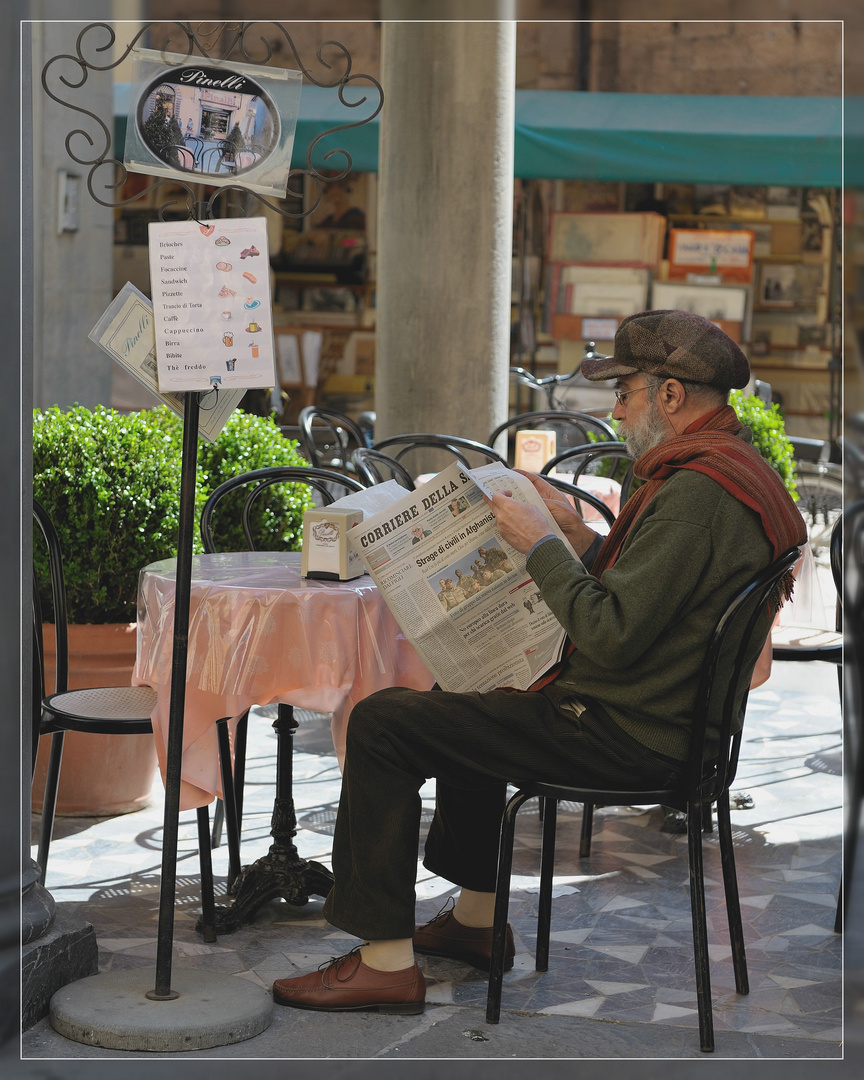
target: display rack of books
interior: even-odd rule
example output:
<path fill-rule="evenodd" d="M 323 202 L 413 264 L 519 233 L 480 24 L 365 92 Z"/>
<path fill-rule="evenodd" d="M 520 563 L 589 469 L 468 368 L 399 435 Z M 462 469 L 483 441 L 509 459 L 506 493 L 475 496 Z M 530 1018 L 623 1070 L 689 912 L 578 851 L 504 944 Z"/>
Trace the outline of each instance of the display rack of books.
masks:
<path fill-rule="evenodd" d="M 839 327 L 835 312 L 837 305 L 837 254 L 833 240 L 838 194 L 832 189 L 803 189 L 799 187 L 742 187 L 714 186 L 709 194 L 696 185 L 694 210 L 669 214 L 669 277 L 694 281 L 699 267 L 682 268 L 678 253 L 704 236 L 706 249 L 712 235 L 740 254 L 749 242 L 753 246 L 748 286 L 749 297 L 738 336 L 720 319 L 716 320 L 744 345 L 755 377 L 771 384 L 773 396 L 783 411 L 788 434 L 833 439 L 839 412 L 839 379 L 836 372 L 839 349 Z M 669 296 L 655 287 L 652 306 L 665 306 Z M 703 264 L 701 268 L 706 280 L 720 267 Z M 728 270 L 723 282 L 728 289 L 731 283 Z M 748 280 L 742 269 L 741 284 Z"/>

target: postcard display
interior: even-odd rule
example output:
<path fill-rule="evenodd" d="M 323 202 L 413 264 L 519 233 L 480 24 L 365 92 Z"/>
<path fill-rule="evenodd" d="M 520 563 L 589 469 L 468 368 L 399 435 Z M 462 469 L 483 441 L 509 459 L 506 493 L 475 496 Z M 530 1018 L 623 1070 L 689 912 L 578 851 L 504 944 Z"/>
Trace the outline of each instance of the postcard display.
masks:
<path fill-rule="evenodd" d="M 542 329 L 554 340 L 554 362 L 560 372 L 571 371 L 581 360 L 586 342 L 593 341 L 601 352 L 610 352 L 615 332 L 623 317 L 648 308 L 672 308 L 695 312 L 716 323 L 746 349 L 755 377 L 769 382 L 782 403 L 790 433 L 825 438 L 833 410 L 829 369 L 832 353 L 831 300 L 833 193 L 827 190 L 773 186 L 667 185 L 661 190 L 669 220 L 651 210 L 616 211 L 614 198 L 608 208 L 578 209 L 575 203 L 550 213 Z M 589 389 L 574 382 L 565 394 L 570 407 L 589 407 Z"/>
<path fill-rule="evenodd" d="M 832 419 L 839 407 L 831 380 L 832 334 L 831 275 L 836 258 L 832 243 L 834 194 L 830 190 L 774 186 L 744 188 L 718 187 L 707 209 L 694 197 L 692 211 L 670 213 L 668 282 L 655 282 L 652 291 L 652 307 L 686 307 L 692 291 L 696 310 L 715 320 L 744 345 L 755 378 L 767 382 L 782 405 L 787 433 L 823 439 L 832 435 Z M 708 280 L 712 275 L 720 279 L 724 291 L 702 287 L 698 297 L 696 282 Z M 736 333 L 741 303 L 735 294 L 738 290 L 746 300 L 739 338 Z M 751 255 L 745 268 L 746 247 L 749 243 Z"/>

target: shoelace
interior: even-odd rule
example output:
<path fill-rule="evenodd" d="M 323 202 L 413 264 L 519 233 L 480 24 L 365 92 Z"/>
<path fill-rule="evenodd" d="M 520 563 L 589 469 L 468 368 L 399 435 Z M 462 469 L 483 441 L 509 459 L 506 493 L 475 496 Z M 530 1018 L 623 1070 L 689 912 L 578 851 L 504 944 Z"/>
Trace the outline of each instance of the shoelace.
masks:
<path fill-rule="evenodd" d="M 443 915 L 449 911 L 453 911 L 455 908 L 455 899 L 452 895 L 447 898 L 445 903 L 434 917 L 426 922 L 423 926 L 428 926 L 435 922 Z"/>
<path fill-rule="evenodd" d="M 342 977 L 340 973 L 346 962 L 355 955 L 361 963 L 362 959 L 359 954 L 361 946 L 357 946 L 345 954 L 332 957 L 318 966 L 318 970 L 323 973 L 332 968 L 334 976 L 337 981 L 346 981 L 351 976 Z"/>

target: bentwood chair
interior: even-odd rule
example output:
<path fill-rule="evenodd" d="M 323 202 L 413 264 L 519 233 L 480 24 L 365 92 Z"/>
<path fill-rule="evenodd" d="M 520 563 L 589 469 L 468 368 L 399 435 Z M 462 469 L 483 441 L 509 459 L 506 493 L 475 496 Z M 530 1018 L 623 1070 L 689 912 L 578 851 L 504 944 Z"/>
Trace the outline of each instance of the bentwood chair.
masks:
<path fill-rule="evenodd" d="M 382 439 L 373 445 L 373 449 L 386 453 L 404 465 L 403 458 L 418 451 L 424 451 L 423 460 L 428 460 L 428 451 L 442 451 L 447 453 L 451 459 L 447 464 L 455 458 L 468 469 L 492 462 L 497 462 L 506 465 L 506 460 L 490 446 L 466 438 L 436 433 L 410 433 Z M 416 481 L 418 475 L 428 473 L 428 468 L 408 469 Z"/>
<path fill-rule="evenodd" d="M 516 432 L 529 429 L 549 429 L 555 431 L 557 451 L 561 452 L 567 448 L 587 443 L 593 434 L 599 441 L 609 441 L 618 442 L 617 434 L 605 420 L 587 413 L 571 411 L 546 410 L 519 414 L 494 428 L 486 442 L 488 446 L 495 447 L 498 437 L 506 433 L 508 437 L 508 459 L 512 464 Z"/>
<path fill-rule="evenodd" d="M 359 479 L 368 487 L 394 479 L 408 490 L 414 490 L 414 481 L 407 469 L 397 460 L 382 452 L 368 447 L 364 447 L 354 450 L 351 454 L 351 460 Z"/>
<path fill-rule="evenodd" d="M 749 987 L 730 820 L 729 787 L 736 773 L 747 692 L 759 647 L 766 638 L 771 619 L 767 601 L 784 574 L 794 566 L 800 551 L 794 547 L 757 575 L 730 603 L 717 625 L 705 655 L 695 707 L 689 759 L 678 786 L 656 790 L 609 790 L 514 779 L 517 790 L 507 804 L 502 821 L 486 1020 L 491 1024 L 499 1022 L 515 823 L 519 808 L 531 797 L 540 797 L 543 820 L 537 943 L 534 967 L 540 972 L 548 969 L 557 802 L 561 800 L 583 803 L 583 855 L 589 855 L 593 807 L 608 805 L 664 805 L 687 811 L 690 896 L 701 1051 L 713 1052 L 714 1044 L 702 846 L 703 818 L 706 810 L 716 803 L 721 861 L 736 987 L 738 994 L 748 994 Z"/>
<path fill-rule="evenodd" d="M 777 661 L 796 661 L 800 662 L 821 661 L 837 665 L 840 688 L 842 693 L 842 667 L 843 657 L 842 624 L 843 560 L 843 517 L 841 514 L 832 528 L 829 545 L 830 565 L 837 595 L 836 614 L 836 626 L 834 631 L 820 630 L 792 625 L 780 625 L 772 630 L 772 660 Z"/>
<path fill-rule="evenodd" d="M 315 467 L 336 469 L 345 472 L 350 471 L 350 454 L 353 449 L 369 446 L 366 435 L 359 425 L 338 410 L 318 405 L 311 405 L 302 409 L 298 418 L 301 446 L 308 461 Z"/>
<path fill-rule="evenodd" d="M 33 685 L 32 751 L 34 770 L 39 737 L 51 734 L 51 744 L 44 792 L 37 862 L 40 869 L 39 883 L 44 885 L 54 823 L 65 733 L 71 731 L 99 734 L 153 735 L 151 717 L 156 705 L 156 692 L 147 686 L 102 687 L 68 690 L 69 662 L 65 579 L 59 537 L 47 511 L 38 501 L 33 501 L 34 520 L 47 548 L 56 642 L 56 683 L 54 692 L 46 697 L 41 605 L 35 571 L 33 577 Z M 198 809 L 197 819 L 202 896 L 202 931 L 205 941 L 215 942 L 215 904 L 209 833 L 209 814 L 206 806 Z"/>
<path fill-rule="evenodd" d="M 354 477 L 328 469 L 299 466 L 275 466 L 240 474 L 225 481 L 210 494 L 202 510 L 200 530 L 205 553 L 215 553 L 220 550 L 214 535 L 214 521 L 219 519 L 220 504 L 229 499 L 234 502 L 227 519 L 235 521 L 239 505 L 233 493 L 249 488 L 239 513 L 248 550 L 256 551 L 251 518 L 256 502 L 276 484 L 304 485 L 314 490 L 323 505 L 329 505 L 344 494 L 364 490 L 364 485 Z M 240 872 L 240 848 L 248 716 L 248 710 L 238 721 L 235 733 L 234 766 L 232 774 L 228 717 L 220 718 L 217 722 L 223 800 L 217 800 L 211 841 L 214 848 L 220 845 L 223 821 L 227 823 L 229 869 L 228 874 L 229 887 Z M 292 706 L 279 703 L 279 717 L 296 730 Z"/>
<path fill-rule="evenodd" d="M 771 654 L 773 662 L 805 662 L 820 661 L 836 665 L 841 706 L 841 711 L 845 714 L 843 695 L 844 670 L 843 615 L 843 532 L 844 518 L 842 514 L 835 522 L 831 531 L 829 543 L 830 566 L 837 595 L 835 631 L 791 624 L 782 624 L 773 628 L 771 634 Z M 835 918 L 835 931 L 839 933 L 842 929 L 843 892 L 849 881 L 848 874 L 843 877 Z"/>
<path fill-rule="evenodd" d="M 843 515 L 843 539 L 842 546 L 844 662 L 843 726 L 844 738 L 844 775 L 846 783 L 846 818 L 844 834 L 843 880 L 839 893 L 835 928 L 838 932 L 842 929 L 844 912 L 847 908 L 858 841 L 862 799 L 864 795 L 864 499 L 855 502 L 846 508 Z"/>
<path fill-rule="evenodd" d="M 590 443 L 564 450 L 548 461 L 541 470 L 541 474 L 546 476 L 554 470 L 559 472 L 572 473 L 572 482 L 578 485 L 580 477 L 584 474 L 597 473 L 599 469 L 605 468 L 605 475 L 609 475 L 621 484 L 620 500 L 622 506 L 630 495 L 633 481 L 633 463 L 623 442 L 616 442 Z"/>
<path fill-rule="evenodd" d="M 591 507 L 600 514 L 609 527 L 613 524 L 616 516 L 613 510 L 608 506 L 597 496 L 557 476 L 545 476 L 544 480 L 552 486 L 573 498 L 578 512 L 582 513 L 580 502 Z"/>

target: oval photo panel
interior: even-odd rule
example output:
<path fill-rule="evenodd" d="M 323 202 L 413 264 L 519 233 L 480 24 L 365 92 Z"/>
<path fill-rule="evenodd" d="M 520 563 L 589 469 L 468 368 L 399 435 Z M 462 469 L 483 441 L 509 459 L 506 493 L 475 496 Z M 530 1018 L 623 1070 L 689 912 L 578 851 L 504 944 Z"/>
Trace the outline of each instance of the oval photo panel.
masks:
<path fill-rule="evenodd" d="M 264 162 L 280 144 L 280 123 L 278 111 L 269 96 L 258 83 L 247 75 L 228 69 L 190 63 L 164 72 L 147 86 L 139 98 L 136 119 L 141 141 L 161 164 L 186 172 L 223 179 L 246 172 Z"/>

